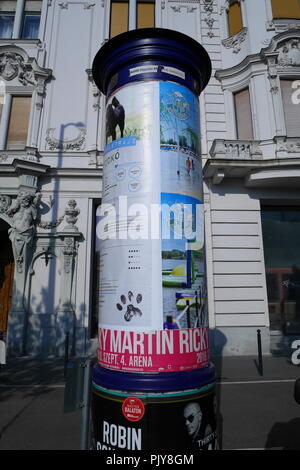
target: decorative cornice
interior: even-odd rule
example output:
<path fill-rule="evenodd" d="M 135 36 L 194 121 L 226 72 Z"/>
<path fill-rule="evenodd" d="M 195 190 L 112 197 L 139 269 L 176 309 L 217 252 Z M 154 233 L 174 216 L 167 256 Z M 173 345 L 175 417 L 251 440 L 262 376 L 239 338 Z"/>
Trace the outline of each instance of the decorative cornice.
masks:
<path fill-rule="evenodd" d="M 95 3 L 83 2 L 73 2 L 66 1 L 64 2 L 59 2 L 58 5 L 61 9 L 68 9 L 69 5 L 72 4 L 82 4 L 84 9 L 89 9 L 95 6 Z"/>
<path fill-rule="evenodd" d="M 278 77 L 278 71 L 295 73 L 298 65 L 290 63 L 296 60 L 289 51 L 292 41 L 299 41 L 298 46 L 298 51 L 300 47 L 300 29 L 296 30 L 291 30 L 280 33 L 272 38 L 272 39 L 268 46 L 261 49 L 259 53 L 246 56 L 245 59 L 235 66 L 225 69 L 220 69 L 215 72 L 216 79 L 222 82 L 225 80 L 232 80 L 233 78 L 238 76 L 248 69 L 254 66 L 253 70 L 258 70 L 262 71 L 263 67 L 267 67 L 268 74 L 270 79 Z M 279 84 L 271 83 L 271 93 L 277 93 L 276 87 Z M 287 47 L 288 51 L 284 48 Z"/>
<path fill-rule="evenodd" d="M 182 11 L 182 9 L 186 9 L 187 14 L 188 13 L 192 13 L 197 10 L 197 7 L 195 7 L 187 5 L 180 5 L 178 6 L 170 6 L 173 11 L 177 13 L 181 13 Z"/>
<path fill-rule="evenodd" d="M 269 31 L 274 31 L 278 33 L 292 29 L 295 29 L 300 28 L 300 20 L 295 19 L 275 19 L 273 18 L 272 20 L 268 20 L 266 23 L 266 30 Z"/>
<path fill-rule="evenodd" d="M 280 48 L 286 43 L 290 40 L 296 39 L 300 39 L 300 28 L 298 27 L 299 28 L 289 29 L 287 30 L 279 33 L 272 38 L 268 46 L 264 48 L 261 49 L 260 54 L 262 58 L 266 58 L 269 54 L 276 53 L 277 53 Z"/>

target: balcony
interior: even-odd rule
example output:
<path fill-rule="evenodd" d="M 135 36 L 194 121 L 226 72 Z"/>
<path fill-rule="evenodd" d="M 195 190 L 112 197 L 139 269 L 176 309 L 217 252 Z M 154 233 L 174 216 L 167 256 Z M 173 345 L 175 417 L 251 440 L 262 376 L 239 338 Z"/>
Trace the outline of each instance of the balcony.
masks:
<path fill-rule="evenodd" d="M 244 187 L 299 187 L 300 181 L 300 138 L 289 138 L 282 136 L 269 141 L 243 140 L 230 140 L 218 139 L 214 140 L 210 152 L 211 157 L 206 162 L 203 168 L 203 172 L 204 178 L 211 180 L 214 185 L 218 185 L 230 178 L 237 178 L 242 179 Z"/>
<path fill-rule="evenodd" d="M 212 158 L 220 158 L 244 160 L 247 159 L 262 159 L 263 155 L 261 150 L 259 146 L 260 141 L 252 140 L 235 140 L 215 139 L 210 150 L 210 154 Z"/>
<path fill-rule="evenodd" d="M 300 157 L 300 137 L 291 137 L 281 136 L 277 136 L 273 138 L 276 145 L 276 157 L 279 158 L 291 158 Z"/>

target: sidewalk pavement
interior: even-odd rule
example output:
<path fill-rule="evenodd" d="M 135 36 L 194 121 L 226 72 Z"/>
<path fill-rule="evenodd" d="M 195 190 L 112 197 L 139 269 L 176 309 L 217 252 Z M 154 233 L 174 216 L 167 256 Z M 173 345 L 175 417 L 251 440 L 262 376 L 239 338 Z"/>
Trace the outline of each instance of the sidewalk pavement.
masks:
<path fill-rule="evenodd" d="M 216 368 L 216 377 L 218 382 L 235 381 L 290 379 L 295 379 L 300 377 L 300 366 L 293 365 L 289 357 L 267 355 L 263 357 L 263 376 L 259 373 L 257 356 L 234 356 L 212 357 L 212 361 Z M 8 358 L 6 365 L 0 365 L 0 386 L 17 385 L 44 385 L 65 384 L 64 371 L 64 359 L 60 358 L 46 359 L 41 359 L 29 356 L 14 358 Z"/>
<path fill-rule="evenodd" d="M 0 372 L 0 450 L 79 450 L 81 439 L 82 413 L 79 408 L 71 412 L 65 413 L 64 406 L 65 380 L 64 375 L 64 359 L 53 359 L 41 360 L 32 357 L 8 358 L 6 365 L 1 365 Z"/>
<path fill-rule="evenodd" d="M 216 368 L 216 376 L 218 382 L 238 381 L 263 380 L 274 380 L 295 379 L 300 377 L 300 365 L 298 366 L 294 365 L 289 357 L 266 355 L 262 357 L 262 375 L 260 375 L 258 364 L 258 358 L 255 356 L 228 356 L 211 358 Z"/>
<path fill-rule="evenodd" d="M 64 375 L 64 360 L 55 358 L 46 360 L 30 357 L 8 358 L 7 364 L 0 367 L 0 450 L 80 450 L 80 437 L 82 422 L 82 413 L 80 409 L 66 413 L 64 407 L 65 380 Z M 296 418 L 298 427 L 298 417 L 300 413 L 300 406 L 295 403 L 293 397 L 294 380 L 300 376 L 300 368 L 291 363 L 290 358 L 269 356 L 263 356 L 263 375 L 259 374 L 256 356 L 232 356 L 211 358 L 216 367 L 217 391 L 220 415 L 222 419 L 223 449 L 252 448 L 264 448 L 269 435 L 274 435 L 272 429 L 283 422 L 290 425 Z M 281 427 L 279 444 L 271 443 L 277 448 L 284 448 L 282 435 L 286 434 L 286 427 Z"/>

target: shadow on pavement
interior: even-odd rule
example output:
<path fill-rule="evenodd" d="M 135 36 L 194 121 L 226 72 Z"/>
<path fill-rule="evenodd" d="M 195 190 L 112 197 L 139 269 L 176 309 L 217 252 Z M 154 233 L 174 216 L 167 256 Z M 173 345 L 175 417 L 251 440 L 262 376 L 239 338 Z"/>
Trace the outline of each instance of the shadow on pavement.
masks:
<path fill-rule="evenodd" d="M 216 406 L 218 429 L 218 442 L 219 448 L 221 451 L 223 445 L 222 441 L 223 429 L 223 417 L 220 411 L 221 397 L 221 383 L 222 373 L 223 349 L 227 341 L 226 337 L 220 330 L 216 329 L 210 329 L 210 339 L 212 347 L 213 353 L 212 361 L 215 367 L 216 373 Z"/>
<path fill-rule="evenodd" d="M 25 385 L 41 385 L 57 383 L 62 383 L 64 379 L 64 363 L 62 359 L 55 358 L 44 360 L 34 357 L 30 357 L 21 357 L 8 359 L 6 365 L 1 365 L 0 372 L 0 384 Z"/>
<path fill-rule="evenodd" d="M 267 441 L 265 445 L 265 449 L 269 449 L 290 450 L 300 450 L 300 442 L 299 438 L 300 432 L 300 418 L 296 418 L 286 423 L 275 423 L 268 434 Z"/>

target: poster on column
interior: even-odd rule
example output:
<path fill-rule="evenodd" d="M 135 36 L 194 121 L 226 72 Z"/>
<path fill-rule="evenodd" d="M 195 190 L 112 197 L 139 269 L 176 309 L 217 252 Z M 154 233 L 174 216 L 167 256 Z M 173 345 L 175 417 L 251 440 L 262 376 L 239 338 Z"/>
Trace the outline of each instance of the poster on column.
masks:
<path fill-rule="evenodd" d="M 208 363 L 208 335 L 204 262 L 204 237 L 198 99 L 185 87 L 169 82 L 150 81 L 124 86 L 108 99 L 106 115 L 106 133 L 107 143 L 104 154 L 103 197 L 101 209 L 97 215 L 97 235 L 101 242 L 100 255 L 100 307 L 98 360 L 101 365 L 111 369 L 137 372 L 168 372 L 200 368 Z"/>
<path fill-rule="evenodd" d="M 108 101 L 106 109 L 106 134 L 107 144 L 104 151 L 103 172 L 103 197 L 101 206 L 98 212 L 97 235 L 100 240 L 100 326 L 104 329 L 135 331 L 141 331 L 159 328 L 160 322 L 159 311 L 161 307 L 160 287 L 157 281 L 158 292 L 153 286 L 153 276 L 159 274 L 161 262 L 156 255 L 156 248 L 149 233 L 149 209 L 153 203 L 159 204 L 159 181 L 153 185 L 153 174 L 159 175 L 159 156 L 155 156 L 155 148 L 152 143 L 158 140 L 159 126 L 155 122 L 157 111 L 153 97 L 158 93 L 156 82 L 124 87 L 114 94 Z"/>

